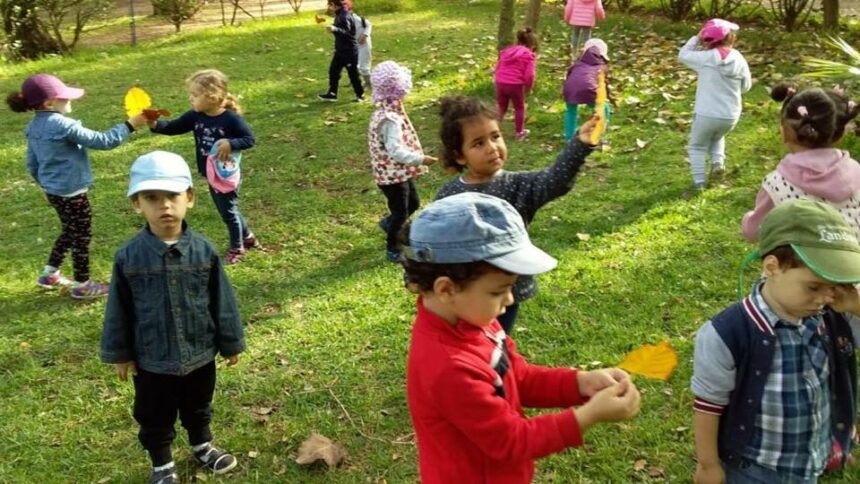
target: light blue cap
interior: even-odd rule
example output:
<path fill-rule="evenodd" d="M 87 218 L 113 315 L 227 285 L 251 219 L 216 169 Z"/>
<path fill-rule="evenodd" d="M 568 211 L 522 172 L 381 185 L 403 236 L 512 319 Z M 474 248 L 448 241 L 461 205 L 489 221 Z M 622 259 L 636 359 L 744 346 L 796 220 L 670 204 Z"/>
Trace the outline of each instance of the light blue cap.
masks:
<path fill-rule="evenodd" d="M 137 158 L 131 168 L 129 187 L 127 198 L 139 192 L 149 190 L 156 190 L 174 193 L 181 193 L 187 191 L 193 184 L 190 170 L 187 163 L 179 154 L 163 151 L 153 151 Z"/>
<path fill-rule="evenodd" d="M 520 275 L 534 275 L 549 271 L 557 266 L 557 261 L 531 243 L 522 218 L 513 206 L 500 198 L 480 193 L 466 192 L 441 199 L 429 204 L 412 222 L 409 235 L 410 246 L 404 249 L 404 255 L 410 260 L 439 264 L 483 261 L 508 272 Z"/>

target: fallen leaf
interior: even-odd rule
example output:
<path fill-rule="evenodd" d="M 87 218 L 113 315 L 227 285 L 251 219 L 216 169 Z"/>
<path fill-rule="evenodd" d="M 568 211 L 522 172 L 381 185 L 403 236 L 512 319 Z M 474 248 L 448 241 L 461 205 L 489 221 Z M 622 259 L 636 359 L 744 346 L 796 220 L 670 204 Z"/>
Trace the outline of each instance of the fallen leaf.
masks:
<path fill-rule="evenodd" d="M 649 477 L 654 478 L 663 477 L 664 475 L 664 470 L 660 467 L 653 467 L 649 469 L 648 473 Z"/>
<path fill-rule="evenodd" d="M 643 459 L 639 459 L 635 461 L 633 465 L 633 469 L 636 471 L 641 471 L 645 469 L 647 465 L 647 460 Z"/>
<path fill-rule="evenodd" d="M 632 373 L 665 381 L 668 380 L 677 365 L 677 355 L 674 349 L 670 345 L 668 341 L 663 341 L 656 345 L 644 345 L 639 348 L 628 353 L 618 367 L 626 370 Z"/>
<path fill-rule="evenodd" d="M 586 241 L 590 239 L 590 234 L 586 233 L 577 233 L 576 235 L 579 240 L 582 241 Z"/>
<path fill-rule="evenodd" d="M 641 149 L 645 147 L 650 142 L 643 140 L 637 138 L 635 141 L 636 146 Z"/>
<path fill-rule="evenodd" d="M 301 465 L 310 465 L 322 459 L 329 467 L 334 467 L 341 463 L 346 454 L 343 447 L 324 436 L 314 432 L 310 437 L 301 444 L 295 462 Z"/>
<path fill-rule="evenodd" d="M 97 481 L 97 484 L 104 484 L 110 481 L 112 479 L 109 477 L 105 477 Z"/>
<path fill-rule="evenodd" d="M 249 451 L 247 454 L 249 458 L 254 459 L 256 459 L 258 456 L 258 452 L 256 451 Z"/>
<path fill-rule="evenodd" d="M 664 119 L 659 117 L 654 119 L 654 122 L 657 124 L 663 125 L 667 124 L 667 121 Z"/>

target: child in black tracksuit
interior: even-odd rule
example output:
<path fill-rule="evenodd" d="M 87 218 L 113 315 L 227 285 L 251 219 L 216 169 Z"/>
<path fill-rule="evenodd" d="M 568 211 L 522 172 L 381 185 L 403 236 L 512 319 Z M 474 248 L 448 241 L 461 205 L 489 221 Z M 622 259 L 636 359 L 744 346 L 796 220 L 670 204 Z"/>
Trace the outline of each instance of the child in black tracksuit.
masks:
<path fill-rule="evenodd" d="M 335 19 L 333 25 L 327 25 L 325 29 L 333 34 L 335 39 L 334 52 L 329 70 L 329 92 L 317 95 L 320 100 L 333 102 L 337 100 L 337 94 L 341 73 L 345 66 L 356 97 L 355 101 L 360 102 L 364 100 L 364 90 L 362 86 L 358 70 L 358 45 L 355 35 L 356 27 L 351 12 L 344 7 L 343 0 L 328 0 L 327 7 L 329 14 L 334 15 Z"/>

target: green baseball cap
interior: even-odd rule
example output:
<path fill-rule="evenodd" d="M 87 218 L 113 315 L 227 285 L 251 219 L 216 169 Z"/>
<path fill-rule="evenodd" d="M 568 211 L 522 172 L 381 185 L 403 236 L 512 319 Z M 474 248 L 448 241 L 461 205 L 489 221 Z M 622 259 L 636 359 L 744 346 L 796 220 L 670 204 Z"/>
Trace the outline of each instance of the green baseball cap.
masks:
<path fill-rule="evenodd" d="M 855 231 L 841 215 L 828 204 L 807 200 L 799 200 L 777 206 L 766 216 L 758 230 L 759 242 L 759 253 L 763 255 L 780 246 L 789 245 L 813 273 L 827 281 L 840 284 L 860 283 L 860 248 Z"/>

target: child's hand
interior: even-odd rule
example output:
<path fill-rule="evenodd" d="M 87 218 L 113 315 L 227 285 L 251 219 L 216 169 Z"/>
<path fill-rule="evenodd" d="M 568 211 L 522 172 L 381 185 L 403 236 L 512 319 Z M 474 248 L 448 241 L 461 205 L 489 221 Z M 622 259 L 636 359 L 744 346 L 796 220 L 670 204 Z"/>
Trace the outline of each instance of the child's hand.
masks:
<path fill-rule="evenodd" d="M 611 422 L 629 419 L 638 413 L 640 406 L 640 394 L 630 379 L 626 379 L 603 389 L 592 396 L 588 403 L 579 408 L 576 413 L 580 426 L 583 430 L 593 424 L 599 422 Z"/>
<path fill-rule="evenodd" d="M 225 358 L 227 361 L 227 366 L 235 366 L 239 361 L 239 356 L 237 353 L 236 355 L 232 355 Z"/>
<path fill-rule="evenodd" d="M 851 284 L 843 284 L 835 286 L 833 301 L 830 305 L 832 309 L 838 312 L 845 312 L 860 316 L 860 293 L 855 285 Z"/>
<path fill-rule="evenodd" d="M 365 44 L 367 39 L 367 35 L 365 34 L 361 34 L 358 39 L 358 43 L 359 45 L 363 45 Z"/>
<path fill-rule="evenodd" d="M 615 368 L 605 369 L 586 371 L 581 370 L 577 372 L 577 383 L 580 395 L 586 397 L 590 397 L 603 389 L 625 380 L 629 380 L 629 375 L 623 370 Z"/>
<path fill-rule="evenodd" d="M 228 140 L 224 139 L 221 139 L 216 142 L 218 145 L 217 153 L 217 157 L 221 162 L 226 161 L 231 158 L 232 148 Z"/>
<path fill-rule="evenodd" d="M 130 362 L 119 363 L 115 364 L 116 370 L 118 376 L 121 381 L 127 381 L 129 371 L 133 376 L 137 376 L 137 369 L 136 365 L 134 361 L 128 361 Z"/>
<path fill-rule="evenodd" d="M 433 156 L 425 155 L 423 161 L 423 165 L 428 166 L 438 162 L 438 158 Z"/>
<path fill-rule="evenodd" d="M 333 32 L 333 26 L 331 25 L 326 25 L 325 29 L 326 29 L 327 32 Z"/>
<path fill-rule="evenodd" d="M 583 143 L 591 146 L 591 134 L 594 130 L 599 119 L 599 116 L 595 114 L 583 125 L 579 128 L 579 140 Z"/>
<path fill-rule="evenodd" d="M 717 463 L 710 466 L 702 466 L 701 464 L 697 464 L 694 480 L 695 484 L 723 484 L 725 481 L 725 475 L 721 464 Z"/>
<path fill-rule="evenodd" d="M 127 119 L 128 123 L 136 130 L 143 126 L 148 125 L 149 121 L 143 113 L 142 113 Z"/>

